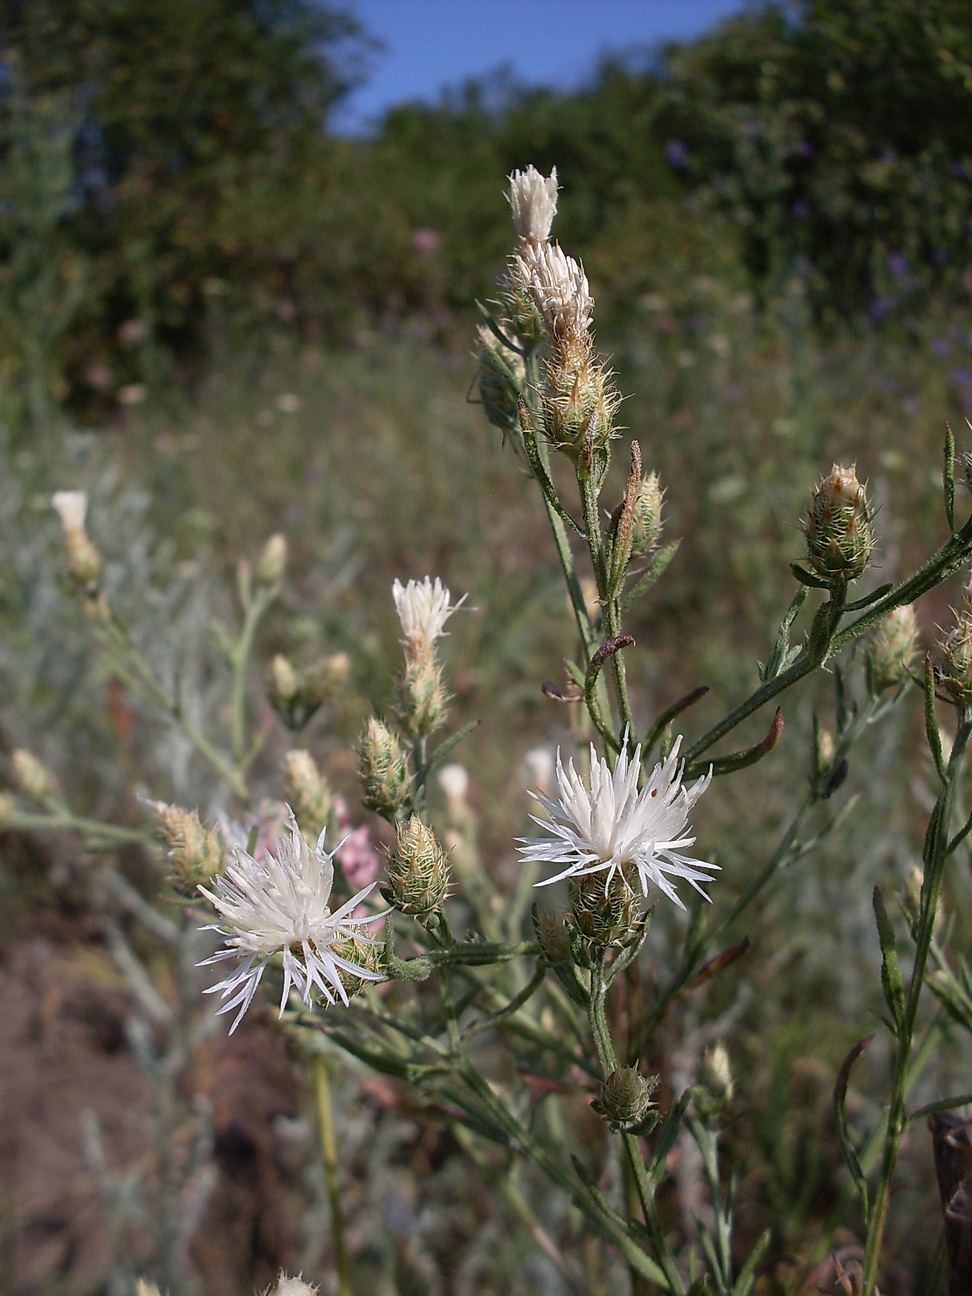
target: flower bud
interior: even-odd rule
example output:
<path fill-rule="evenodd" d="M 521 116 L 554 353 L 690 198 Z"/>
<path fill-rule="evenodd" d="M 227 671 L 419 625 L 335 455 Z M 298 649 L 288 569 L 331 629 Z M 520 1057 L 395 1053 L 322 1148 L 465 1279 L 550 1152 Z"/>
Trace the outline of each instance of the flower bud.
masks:
<path fill-rule="evenodd" d="M 489 328 L 482 326 L 479 331 L 480 348 L 478 382 L 480 396 L 488 421 L 505 433 L 517 429 L 519 425 L 519 401 L 524 390 L 525 376 L 522 358 L 502 345 Z"/>
<path fill-rule="evenodd" d="M 409 794 L 409 778 L 405 754 L 399 739 L 379 718 L 373 717 L 368 721 L 360 742 L 359 757 L 359 777 L 362 787 L 362 803 L 368 808 L 390 819 L 404 806 Z"/>
<path fill-rule="evenodd" d="M 331 788 L 312 757 L 306 750 L 290 750 L 283 759 L 283 780 L 285 799 L 292 807 L 298 821 L 304 828 L 309 839 L 316 841 L 320 833 L 330 822 L 333 816 L 334 806 Z"/>
<path fill-rule="evenodd" d="M 437 911 L 445 898 L 450 878 L 448 859 L 434 832 L 415 815 L 398 825 L 396 847 L 389 859 L 385 882 L 381 889 L 383 897 L 400 912 L 422 918 L 427 918 Z"/>
<path fill-rule="evenodd" d="M 302 696 L 306 706 L 316 708 L 326 703 L 332 702 L 346 687 L 350 677 L 351 663 L 347 654 L 342 651 L 320 658 L 305 670 L 301 683 Z"/>
<path fill-rule="evenodd" d="M 943 689 L 957 702 L 963 706 L 972 706 L 972 581 L 966 585 L 963 595 L 963 607 L 955 614 L 955 624 L 944 636 L 940 645 L 944 660 L 941 680 Z"/>
<path fill-rule="evenodd" d="M 143 1279 L 139 1279 L 136 1284 L 135 1292 L 137 1296 L 160 1296 L 160 1291 L 157 1285 L 149 1282 Z"/>
<path fill-rule="evenodd" d="M 156 817 L 156 830 L 165 848 L 170 867 L 167 879 L 180 894 L 193 895 L 200 883 L 207 881 L 222 870 L 225 859 L 224 847 L 217 830 L 204 827 L 197 812 L 161 802 L 149 802 Z"/>
<path fill-rule="evenodd" d="M 12 754 L 11 761 L 13 781 L 16 787 L 36 802 L 43 803 L 55 794 L 56 787 L 53 777 L 43 764 L 31 753 L 24 749 L 17 749 Z"/>
<path fill-rule="evenodd" d="M 643 1077 L 635 1067 L 627 1066 L 615 1070 L 601 1082 L 598 1097 L 590 1104 L 594 1110 L 604 1117 L 612 1129 L 623 1131 L 643 1130 L 648 1122 L 657 1123 L 658 1117 L 651 1098 L 658 1084 L 657 1077 Z"/>
<path fill-rule="evenodd" d="M 286 568 L 288 553 L 288 545 L 285 535 L 277 533 L 271 536 L 266 542 L 256 564 L 254 575 L 256 585 L 271 588 L 278 585 L 282 579 Z"/>
<path fill-rule="evenodd" d="M 292 708 L 298 697 L 300 690 L 300 683 L 298 675 L 292 663 L 283 654 L 276 654 L 270 663 L 268 692 L 271 703 L 277 711 L 286 712 Z"/>
<path fill-rule="evenodd" d="M 863 485 L 857 480 L 855 464 L 846 469 L 835 464 L 829 476 L 822 479 L 815 490 L 805 526 L 808 559 L 815 572 L 827 581 L 852 579 L 861 575 L 868 565 L 875 543 L 871 524 L 873 515 Z"/>
<path fill-rule="evenodd" d="M 605 447 L 614 434 L 613 420 L 621 399 L 612 381 L 613 373 L 586 354 L 576 363 L 561 364 L 557 359 L 547 365 L 547 381 L 542 403 L 544 434 L 549 443 L 576 462 L 589 463 L 595 453 Z"/>
<path fill-rule="evenodd" d="M 562 915 L 557 915 L 535 906 L 532 914 L 534 930 L 545 959 L 552 965 L 565 963 L 571 961 L 571 950 Z"/>
<path fill-rule="evenodd" d="M 695 1098 L 696 1106 L 702 1116 L 709 1122 L 717 1122 L 725 1118 L 734 1096 L 734 1083 L 728 1053 L 724 1045 L 720 1042 L 705 1050 Z"/>
<path fill-rule="evenodd" d="M 893 609 L 876 628 L 867 651 L 867 659 L 872 687 L 877 691 L 896 687 L 904 681 L 915 656 L 918 633 L 917 623 L 913 606 L 909 604 Z"/>
<path fill-rule="evenodd" d="M 631 555 L 636 559 L 650 554 L 656 547 L 662 531 L 662 513 L 664 494 L 657 474 L 653 472 L 643 477 L 635 503 L 633 521 Z"/>

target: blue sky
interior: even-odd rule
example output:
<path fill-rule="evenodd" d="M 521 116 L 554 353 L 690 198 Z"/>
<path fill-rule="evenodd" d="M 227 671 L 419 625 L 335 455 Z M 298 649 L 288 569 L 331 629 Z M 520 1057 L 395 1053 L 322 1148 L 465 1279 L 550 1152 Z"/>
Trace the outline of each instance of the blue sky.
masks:
<path fill-rule="evenodd" d="M 507 64 L 524 83 L 568 87 L 584 81 L 602 52 L 669 39 L 692 38 L 723 18 L 746 7 L 742 0 L 401 0 L 350 0 L 349 5 L 369 32 L 383 41 L 386 49 L 374 55 L 368 82 L 352 96 L 333 125 L 339 130 L 358 133 L 388 106 L 410 99 L 436 99 L 440 89 Z"/>

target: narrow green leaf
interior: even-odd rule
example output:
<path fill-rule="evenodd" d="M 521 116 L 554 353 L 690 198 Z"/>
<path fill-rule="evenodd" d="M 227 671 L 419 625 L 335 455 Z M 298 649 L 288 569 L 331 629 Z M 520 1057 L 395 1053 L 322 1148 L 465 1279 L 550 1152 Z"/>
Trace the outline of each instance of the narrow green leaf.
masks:
<path fill-rule="evenodd" d="M 955 533 L 954 514 L 954 473 L 955 445 L 954 436 L 948 423 L 946 423 L 946 433 L 944 445 L 943 484 L 944 505 L 945 513 L 950 532 Z"/>
<path fill-rule="evenodd" d="M 859 1191 L 866 1217 L 868 1208 L 868 1191 L 867 1182 L 856 1150 L 853 1144 L 846 1118 L 846 1096 L 851 1071 L 854 1063 L 873 1039 L 872 1035 L 858 1042 L 848 1053 L 838 1072 L 834 1092 L 833 1106 L 837 1135 L 845 1161 Z"/>
<path fill-rule="evenodd" d="M 757 1275 L 756 1270 L 771 1239 L 771 1229 L 766 1229 L 756 1242 L 739 1273 L 732 1289 L 732 1296 L 749 1296 L 755 1284 Z"/>
<path fill-rule="evenodd" d="M 935 682 L 933 668 L 930 656 L 925 658 L 923 678 L 924 706 L 924 715 L 926 738 L 940 779 L 944 782 L 946 778 L 945 763 L 935 707 Z"/>

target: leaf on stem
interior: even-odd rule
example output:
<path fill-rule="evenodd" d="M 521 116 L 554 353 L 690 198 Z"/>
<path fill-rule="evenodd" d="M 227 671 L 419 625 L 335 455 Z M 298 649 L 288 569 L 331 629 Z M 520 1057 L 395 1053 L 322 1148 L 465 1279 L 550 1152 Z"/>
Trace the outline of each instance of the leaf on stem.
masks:
<path fill-rule="evenodd" d="M 950 532 L 955 533 L 954 514 L 954 496 L 955 492 L 954 475 L 955 441 L 950 425 L 946 422 L 946 432 L 944 444 L 943 481 L 943 495 L 945 514 Z"/>
<path fill-rule="evenodd" d="M 904 1023 L 906 1004 L 904 986 L 897 954 L 894 929 L 886 909 L 880 888 L 875 887 L 872 894 L 872 901 L 875 914 L 882 958 L 881 981 L 885 999 L 894 1023 L 896 1036 L 900 1038 Z"/>
<path fill-rule="evenodd" d="M 867 1182 L 856 1150 L 851 1137 L 846 1116 L 846 1099 L 850 1076 L 853 1065 L 873 1039 L 873 1035 L 869 1035 L 854 1045 L 845 1058 L 838 1072 L 834 1092 L 833 1108 L 838 1139 L 845 1161 L 859 1191 L 866 1216 L 868 1205 L 868 1193 Z"/>
<path fill-rule="evenodd" d="M 767 734 L 759 743 L 708 763 L 704 762 L 695 762 L 686 770 L 686 777 L 691 778 L 708 768 L 712 769 L 713 775 L 717 776 L 736 771 L 756 763 L 774 749 L 783 733 L 784 725 L 782 710 L 777 708 Z"/>

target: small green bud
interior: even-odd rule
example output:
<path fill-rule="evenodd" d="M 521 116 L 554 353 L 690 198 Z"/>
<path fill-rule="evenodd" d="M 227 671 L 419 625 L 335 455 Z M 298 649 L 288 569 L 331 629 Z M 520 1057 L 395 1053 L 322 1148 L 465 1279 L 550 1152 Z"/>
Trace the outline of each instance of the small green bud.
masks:
<path fill-rule="evenodd" d="M 876 542 L 871 525 L 873 516 L 864 487 L 857 479 L 855 464 L 846 469 L 835 464 L 829 476 L 821 480 L 815 490 L 805 526 L 808 559 L 815 572 L 827 581 L 853 579 L 860 576 L 867 567 Z"/>
<path fill-rule="evenodd" d="M 405 754 L 399 739 L 382 721 L 373 716 L 368 721 L 360 742 L 359 755 L 359 777 L 362 787 L 362 801 L 366 807 L 391 820 L 403 806 L 409 795 L 409 778 Z"/>
<path fill-rule="evenodd" d="M 441 667 L 432 652 L 417 655 L 407 654 L 405 668 L 399 685 L 400 701 L 399 714 L 404 730 L 410 735 L 421 738 L 428 737 L 445 719 L 448 695 L 442 681 Z"/>
<path fill-rule="evenodd" d="M 658 1085 L 658 1077 L 643 1077 L 636 1067 L 626 1066 L 615 1070 L 601 1082 L 598 1097 L 592 1101 L 591 1107 L 606 1120 L 613 1130 L 622 1131 L 641 1132 L 657 1123 L 659 1118 L 651 1098 Z"/>
<path fill-rule="evenodd" d="M 651 553 L 657 546 L 663 526 L 662 514 L 664 495 L 657 473 L 653 472 L 643 478 L 635 503 L 633 523 L 631 552 L 632 558 L 644 557 Z"/>
<path fill-rule="evenodd" d="M 286 568 L 288 553 L 288 545 L 285 535 L 277 533 L 271 536 L 266 542 L 257 561 L 254 574 L 256 585 L 271 588 L 278 586 L 282 579 Z"/>
<path fill-rule="evenodd" d="M 572 356 L 566 364 L 558 357 L 548 362 L 546 387 L 542 407 L 544 434 L 549 443 L 576 462 L 589 464 L 596 452 L 605 448 L 614 433 L 614 416 L 620 403 L 620 397 L 612 381 L 613 373 L 592 358 L 585 349 L 577 360 Z"/>
<path fill-rule="evenodd" d="M 24 749 L 17 749 L 12 753 L 11 762 L 12 779 L 17 788 L 36 802 L 44 803 L 55 794 L 56 788 L 53 776 L 33 754 Z"/>
<path fill-rule="evenodd" d="M 731 1105 L 734 1094 L 734 1083 L 728 1053 L 724 1045 L 720 1042 L 705 1050 L 695 1095 L 695 1105 L 703 1119 L 711 1123 L 717 1123 L 725 1118 Z"/>
<path fill-rule="evenodd" d="M 868 649 L 867 656 L 871 682 L 875 690 L 879 691 L 895 687 L 903 682 L 915 657 L 918 634 L 917 623 L 913 606 L 909 604 L 893 609 L 879 624 L 875 631 Z"/>
<path fill-rule="evenodd" d="M 942 668 L 942 687 L 961 706 L 972 706 L 972 581 L 965 588 L 963 595 L 963 607 L 955 614 L 955 624 L 944 636 L 940 645 L 944 660 Z"/>
<path fill-rule="evenodd" d="M 535 905 L 532 915 L 534 930 L 545 959 L 553 966 L 571 961 L 571 949 L 562 914 L 556 915 Z"/>
<path fill-rule="evenodd" d="M 489 328 L 482 326 L 479 331 L 480 348 L 478 382 L 480 396 L 488 421 L 494 426 L 505 432 L 516 430 L 519 424 L 518 403 L 525 387 L 525 376 L 522 357 L 504 347 Z"/>
<path fill-rule="evenodd" d="M 292 708 L 298 697 L 300 690 L 300 681 L 296 670 L 292 663 L 283 654 L 276 654 L 271 662 L 269 671 L 268 692 L 271 703 L 277 711 L 286 712 Z"/>
<path fill-rule="evenodd" d="M 225 850 L 217 830 L 204 827 L 197 812 L 161 802 L 150 802 L 150 806 L 156 817 L 156 830 L 165 849 L 169 865 L 168 880 L 177 892 L 187 896 L 194 895 L 199 884 L 207 881 L 222 870 L 225 860 Z"/>
<path fill-rule="evenodd" d="M 293 809 L 299 824 L 305 825 L 308 838 L 316 841 L 321 831 L 330 823 L 333 813 L 333 797 L 331 788 L 312 757 L 306 750 L 291 750 L 284 758 L 282 769 L 285 798 Z"/>
<path fill-rule="evenodd" d="M 433 830 L 414 815 L 398 826 L 395 850 L 389 859 L 386 879 L 381 889 L 384 898 L 400 912 L 422 918 L 427 918 L 437 911 L 446 897 L 450 876 L 448 859 Z"/>

